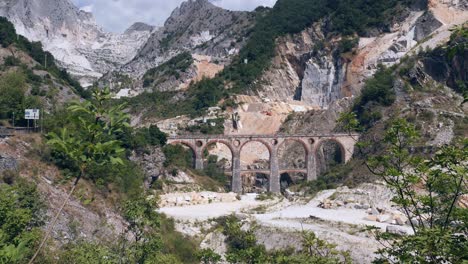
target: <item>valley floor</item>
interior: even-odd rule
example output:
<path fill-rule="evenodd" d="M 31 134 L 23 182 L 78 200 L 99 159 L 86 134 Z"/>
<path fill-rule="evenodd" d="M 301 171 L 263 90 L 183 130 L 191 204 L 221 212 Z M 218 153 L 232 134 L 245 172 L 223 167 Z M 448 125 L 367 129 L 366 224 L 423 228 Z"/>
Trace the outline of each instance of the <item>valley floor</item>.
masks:
<path fill-rule="evenodd" d="M 211 220 L 219 217 L 234 214 L 245 220 L 249 224 L 255 223 L 259 226 L 256 232 L 258 241 L 264 244 L 267 249 L 284 248 L 293 245 L 300 247 L 300 232 L 306 230 L 315 232 L 319 237 L 337 245 L 338 249 L 349 250 L 356 263 L 370 263 L 374 257 L 374 253 L 380 246 L 371 234 L 362 230 L 366 226 L 374 226 L 380 228 L 384 231 L 391 224 L 365 220 L 368 213 L 363 209 L 340 208 L 326 209 L 320 207 L 321 202 L 335 194 L 336 190 L 327 190 L 320 193 L 310 201 L 296 201 L 292 202 L 282 198 L 264 201 L 258 201 L 255 194 L 243 195 L 240 201 L 228 203 L 214 203 L 177 207 L 163 207 L 159 211 L 175 219 L 179 230 L 187 235 L 212 238 L 213 234 L 206 234 L 203 230 L 208 230 L 213 223 Z M 409 234 L 412 230 L 407 226 L 398 226 Z"/>

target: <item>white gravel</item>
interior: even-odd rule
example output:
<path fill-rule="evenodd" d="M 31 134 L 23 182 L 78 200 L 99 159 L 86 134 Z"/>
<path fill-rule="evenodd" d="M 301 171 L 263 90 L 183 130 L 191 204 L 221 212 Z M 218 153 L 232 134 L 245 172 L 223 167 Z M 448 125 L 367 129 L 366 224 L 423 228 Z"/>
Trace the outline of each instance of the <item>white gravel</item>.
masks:
<path fill-rule="evenodd" d="M 328 190 L 322 192 L 315 198 L 307 204 L 303 205 L 292 205 L 276 209 L 275 211 L 264 214 L 253 214 L 252 216 L 261 224 L 268 226 L 300 230 L 305 229 L 315 230 L 316 226 L 312 224 L 303 224 L 302 220 L 312 216 L 327 221 L 339 222 L 347 224 L 364 226 L 367 225 L 378 227 L 384 229 L 390 224 L 364 220 L 367 215 L 366 210 L 348 209 L 344 208 L 334 209 L 325 209 L 318 207 L 319 203 L 333 194 L 336 190 Z M 255 200 L 256 194 L 249 194 L 242 196 L 241 201 L 229 203 L 217 203 L 179 207 L 162 207 L 159 211 L 173 218 L 185 221 L 202 221 L 228 215 L 233 213 L 237 213 L 263 205 L 268 205 L 269 201 L 263 202 Z M 409 233 L 412 230 L 408 227 L 400 227 L 406 229 Z"/>
<path fill-rule="evenodd" d="M 159 209 L 159 212 L 163 213 L 173 218 L 185 221 L 201 221 L 228 215 L 235 213 L 241 212 L 242 210 L 249 209 L 253 208 L 266 203 L 255 200 L 256 194 L 248 194 L 241 197 L 241 201 L 228 203 L 214 203 L 208 204 L 187 206 L 181 207 L 164 207 Z"/>

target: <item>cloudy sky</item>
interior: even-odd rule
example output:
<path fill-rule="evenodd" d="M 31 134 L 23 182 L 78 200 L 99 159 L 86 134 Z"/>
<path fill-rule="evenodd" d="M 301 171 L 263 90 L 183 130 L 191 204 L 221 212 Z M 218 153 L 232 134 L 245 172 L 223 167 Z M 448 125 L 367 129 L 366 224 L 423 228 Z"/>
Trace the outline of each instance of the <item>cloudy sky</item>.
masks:
<path fill-rule="evenodd" d="M 99 25 L 110 31 L 119 32 L 123 31 L 135 22 L 145 22 L 152 25 L 162 25 L 172 11 L 185 0 L 72 0 L 76 5 L 86 11 L 93 12 Z M 210 0 L 215 4 L 221 7 L 232 10 L 252 10 L 261 5 L 266 6 L 273 6 L 276 0 Z"/>

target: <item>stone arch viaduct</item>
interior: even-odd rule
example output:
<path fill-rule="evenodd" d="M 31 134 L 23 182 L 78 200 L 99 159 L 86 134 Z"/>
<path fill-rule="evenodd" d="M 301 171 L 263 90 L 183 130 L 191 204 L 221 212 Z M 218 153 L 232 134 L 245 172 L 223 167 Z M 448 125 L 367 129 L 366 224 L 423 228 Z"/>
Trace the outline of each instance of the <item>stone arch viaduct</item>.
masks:
<path fill-rule="evenodd" d="M 204 164 L 203 157 L 204 150 L 210 145 L 220 143 L 225 145 L 230 149 L 232 156 L 232 191 L 238 193 L 242 192 L 242 173 L 260 173 L 269 174 L 269 183 L 270 192 L 276 193 L 280 192 L 280 175 L 283 173 L 301 172 L 307 175 L 307 181 L 317 180 L 316 155 L 320 147 L 324 142 L 331 141 L 335 142 L 341 147 L 342 160 L 347 163 L 353 155 L 356 141 L 359 136 L 358 134 L 329 134 L 327 135 L 193 135 L 168 137 L 168 144 L 181 144 L 187 146 L 193 151 L 195 160 L 195 169 L 203 169 Z M 258 142 L 264 145 L 269 151 L 270 163 L 270 170 L 242 170 L 240 155 L 243 147 L 250 142 Z M 306 155 L 306 169 L 279 169 L 278 153 L 279 147 L 288 141 L 292 141 L 299 142 L 304 148 Z"/>

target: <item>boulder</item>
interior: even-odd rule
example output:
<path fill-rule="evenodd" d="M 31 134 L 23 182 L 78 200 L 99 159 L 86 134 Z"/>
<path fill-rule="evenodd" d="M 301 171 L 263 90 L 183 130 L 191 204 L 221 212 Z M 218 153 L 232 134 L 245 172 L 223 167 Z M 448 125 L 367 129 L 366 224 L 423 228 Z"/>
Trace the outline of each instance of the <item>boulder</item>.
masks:
<path fill-rule="evenodd" d="M 12 157 L 0 155 L 0 173 L 3 173 L 1 172 L 9 170 L 12 171 L 17 171 L 18 169 L 18 163 L 16 159 Z"/>
<path fill-rule="evenodd" d="M 371 215 L 369 215 L 364 218 L 364 219 L 368 221 L 373 221 L 373 222 L 377 221 L 377 216 Z"/>
<path fill-rule="evenodd" d="M 406 222 L 407 224 L 408 218 L 406 216 L 402 215 L 396 215 L 395 214 L 394 219 L 396 222 L 396 224 L 401 225 L 405 225 Z"/>
<path fill-rule="evenodd" d="M 389 233 L 399 235 L 406 235 L 408 234 L 407 230 L 404 229 L 398 226 L 392 225 L 388 225 L 386 228 L 386 232 Z"/>
<path fill-rule="evenodd" d="M 176 175 L 169 174 L 166 176 L 167 180 L 172 182 L 179 183 L 194 183 L 194 182 L 193 178 L 188 175 L 188 174 L 184 172 L 179 170 Z"/>
<path fill-rule="evenodd" d="M 377 217 L 377 221 L 382 223 L 384 222 L 388 222 L 393 220 L 391 216 L 389 215 L 378 215 Z"/>

